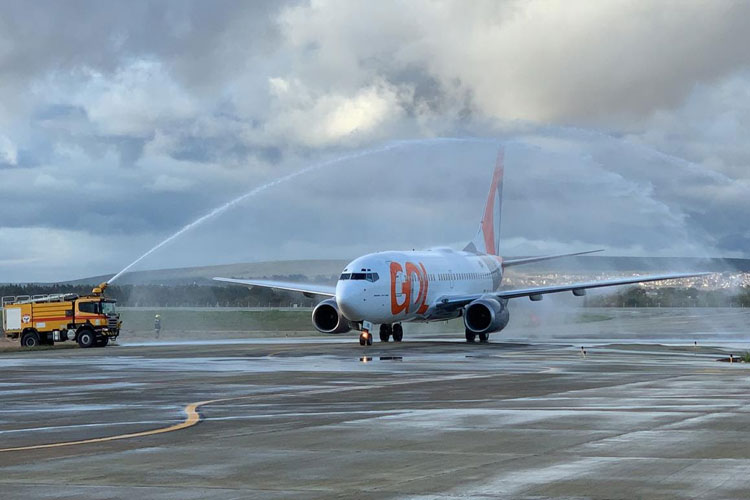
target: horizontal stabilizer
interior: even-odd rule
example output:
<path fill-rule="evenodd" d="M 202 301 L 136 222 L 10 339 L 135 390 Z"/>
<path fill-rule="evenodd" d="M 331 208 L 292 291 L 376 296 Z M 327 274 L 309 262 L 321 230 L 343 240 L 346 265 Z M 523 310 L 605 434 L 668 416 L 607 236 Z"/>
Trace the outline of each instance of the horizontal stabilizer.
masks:
<path fill-rule="evenodd" d="M 543 261 L 556 259 L 560 258 L 584 255 L 593 253 L 602 252 L 603 249 L 594 250 L 574 253 L 532 257 L 515 259 L 503 260 L 503 267 L 509 267 L 517 265 L 521 265 L 530 263 Z"/>

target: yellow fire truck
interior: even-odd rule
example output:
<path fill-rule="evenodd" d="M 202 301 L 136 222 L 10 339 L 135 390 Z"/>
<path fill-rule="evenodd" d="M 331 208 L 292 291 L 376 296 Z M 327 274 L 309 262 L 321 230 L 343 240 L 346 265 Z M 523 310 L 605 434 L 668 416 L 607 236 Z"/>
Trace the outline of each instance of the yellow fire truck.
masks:
<path fill-rule="evenodd" d="M 44 345 L 52 345 L 56 342 L 67 341 L 75 341 L 82 347 L 105 347 L 110 339 L 114 339 L 119 335 L 121 324 L 119 315 L 116 311 L 116 301 L 103 297 L 108 283 L 103 283 L 92 290 L 92 295 L 82 297 L 74 294 L 65 294 L 7 297 L 2 297 L 3 321 L 2 327 L 6 337 L 20 340 L 22 346 L 29 347 Z"/>

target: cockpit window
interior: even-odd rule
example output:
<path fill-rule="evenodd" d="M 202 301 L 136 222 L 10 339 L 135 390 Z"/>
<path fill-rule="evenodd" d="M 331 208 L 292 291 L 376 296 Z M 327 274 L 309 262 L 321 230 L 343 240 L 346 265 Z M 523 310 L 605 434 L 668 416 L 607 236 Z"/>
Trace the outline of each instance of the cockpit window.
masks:
<path fill-rule="evenodd" d="M 342 280 L 348 279 L 355 280 L 365 280 L 371 282 L 375 282 L 379 280 L 379 276 L 378 273 L 370 272 L 365 273 L 350 273 L 352 274 L 346 273 L 342 274 L 340 278 Z"/>

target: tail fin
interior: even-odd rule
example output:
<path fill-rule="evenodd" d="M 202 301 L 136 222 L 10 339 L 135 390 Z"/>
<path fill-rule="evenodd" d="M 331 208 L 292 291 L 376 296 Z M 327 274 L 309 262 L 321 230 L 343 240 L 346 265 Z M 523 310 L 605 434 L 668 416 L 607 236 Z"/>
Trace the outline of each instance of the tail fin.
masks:
<path fill-rule="evenodd" d="M 504 152 L 502 148 L 498 153 L 497 161 L 484 211 L 482 220 L 477 234 L 474 238 L 464 249 L 466 251 L 494 255 L 498 255 L 499 251 L 499 242 L 501 219 L 502 198 L 504 167 L 503 163 L 504 157 Z"/>

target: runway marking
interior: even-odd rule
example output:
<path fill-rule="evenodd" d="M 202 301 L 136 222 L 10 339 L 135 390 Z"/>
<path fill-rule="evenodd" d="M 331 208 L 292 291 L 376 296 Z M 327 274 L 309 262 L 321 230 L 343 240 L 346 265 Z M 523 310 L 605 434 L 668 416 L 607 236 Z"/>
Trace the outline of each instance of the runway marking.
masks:
<path fill-rule="evenodd" d="M 5 452 L 31 450 L 53 448 L 78 445 L 104 442 L 142 437 L 176 431 L 191 427 L 198 424 L 201 420 L 201 416 L 198 412 L 198 408 L 208 404 L 232 400 L 247 398 L 251 396 L 243 396 L 241 397 L 216 399 L 212 400 L 208 400 L 192 403 L 187 405 L 184 410 L 187 416 L 183 422 L 166 427 L 150 430 L 98 438 L 34 445 L 5 448 L 0 448 L 0 452 Z"/>
<path fill-rule="evenodd" d="M 188 404 L 184 410 L 187 416 L 183 422 L 166 427 L 150 430 L 104 437 L 44 444 L 4 448 L 0 448 L 0 453 L 5 452 L 22 451 L 53 448 L 89 444 L 143 437 L 177 431 L 194 426 L 201 422 L 201 417 L 197 410 L 202 406 L 220 402 L 233 401 L 257 397 L 257 395 L 247 395 L 228 398 L 222 398 L 197 402 Z M 306 391 L 305 395 L 376 389 L 391 386 L 420 383 L 430 383 L 439 381 L 486 378 L 497 376 L 497 374 L 489 375 L 451 375 L 435 378 L 398 381 L 383 384 L 368 386 L 346 387 L 339 387 Z"/>

